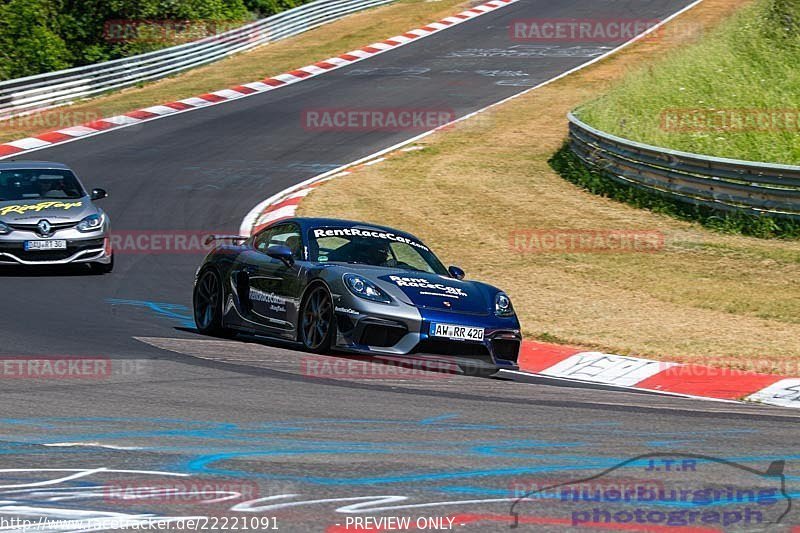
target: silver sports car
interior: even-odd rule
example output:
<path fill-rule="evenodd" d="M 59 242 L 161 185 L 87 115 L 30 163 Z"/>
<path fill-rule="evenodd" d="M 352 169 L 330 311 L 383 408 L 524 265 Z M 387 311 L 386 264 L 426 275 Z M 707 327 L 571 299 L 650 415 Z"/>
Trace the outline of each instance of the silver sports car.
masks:
<path fill-rule="evenodd" d="M 61 265 L 75 263 L 87 263 L 96 273 L 107 273 L 112 271 L 114 262 L 108 234 L 110 221 L 104 212 L 92 202 L 107 197 L 106 190 L 96 188 L 88 194 L 74 172 L 62 163 L 18 161 L 13 162 L 0 162 L 0 265 Z"/>

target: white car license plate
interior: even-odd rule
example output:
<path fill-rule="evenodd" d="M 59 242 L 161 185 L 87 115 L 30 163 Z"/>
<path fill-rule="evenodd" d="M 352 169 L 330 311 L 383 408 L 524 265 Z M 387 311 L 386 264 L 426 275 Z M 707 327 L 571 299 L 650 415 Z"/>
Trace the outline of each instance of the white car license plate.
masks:
<path fill-rule="evenodd" d="M 484 337 L 484 328 L 468 327 L 450 324 L 436 323 L 431 323 L 431 336 L 442 337 L 461 340 L 482 341 Z"/>
<path fill-rule="evenodd" d="M 42 240 L 40 241 L 25 241 L 24 248 L 27 251 L 54 250 L 65 250 L 67 247 L 67 240 Z"/>

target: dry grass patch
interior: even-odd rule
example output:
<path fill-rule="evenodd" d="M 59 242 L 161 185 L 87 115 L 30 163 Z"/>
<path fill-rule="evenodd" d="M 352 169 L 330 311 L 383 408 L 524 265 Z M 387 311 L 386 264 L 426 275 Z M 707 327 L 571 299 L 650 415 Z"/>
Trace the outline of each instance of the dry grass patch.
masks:
<path fill-rule="evenodd" d="M 755 359 L 762 361 L 800 360 L 800 243 L 715 234 L 700 227 L 589 194 L 557 176 L 546 162 L 566 138 L 566 112 L 606 89 L 630 68 L 655 59 L 681 43 L 675 37 L 640 43 L 583 71 L 496 108 L 478 120 L 466 121 L 452 130 L 429 137 L 419 145 L 425 149 L 404 153 L 318 188 L 301 206 L 301 214 L 353 218 L 399 227 L 417 234 L 433 247 L 443 259 L 463 266 L 472 278 L 486 280 L 507 290 L 512 295 L 526 335 L 620 353 L 662 357 L 672 360 L 725 362 L 740 367 Z M 522 229 L 651 230 L 663 232 L 667 243 L 659 253 L 553 254 L 517 253 L 510 246 L 510 232 Z M 684 16 L 712 27 L 729 16 L 747 1 L 708 0 Z"/>
<path fill-rule="evenodd" d="M 474 4 L 460 0 L 403 0 L 395 3 L 358 13 L 300 35 L 258 48 L 185 73 L 136 88 L 131 88 L 71 105 L 58 108 L 32 116 L 0 121 L 0 143 L 38 134 L 111 116 L 158 104 L 190 97 L 275 75 L 358 48 L 453 14 Z"/>

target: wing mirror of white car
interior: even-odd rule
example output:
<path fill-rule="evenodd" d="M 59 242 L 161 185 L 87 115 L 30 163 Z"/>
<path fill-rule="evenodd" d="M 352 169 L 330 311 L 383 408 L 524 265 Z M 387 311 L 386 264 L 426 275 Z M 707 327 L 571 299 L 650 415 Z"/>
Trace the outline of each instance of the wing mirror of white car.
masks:
<path fill-rule="evenodd" d="M 91 200 L 94 201 L 106 198 L 108 195 L 106 190 L 101 188 L 96 188 L 92 190 L 91 195 Z"/>

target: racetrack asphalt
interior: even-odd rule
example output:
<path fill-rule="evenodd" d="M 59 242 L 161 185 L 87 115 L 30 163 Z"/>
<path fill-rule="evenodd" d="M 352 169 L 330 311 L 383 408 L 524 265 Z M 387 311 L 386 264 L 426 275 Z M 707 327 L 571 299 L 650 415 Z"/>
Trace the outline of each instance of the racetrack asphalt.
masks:
<path fill-rule="evenodd" d="M 689 489 L 780 483 L 779 476 L 760 476 L 742 466 L 763 471 L 774 461 L 785 461 L 786 495 L 797 486 L 797 413 L 784 409 L 557 386 L 539 382 L 503 381 L 417 372 L 335 379 L 308 375 L 309 357 L 286 346 L 249 339 L 222 342 L 193 332 L 190 305 L 193 274 L 204 254 L 139 252 L 119 254 L 113 275 L 91 277 L 78 270 L 6 271 L 1 274 L 2 356 L 85 356 L 109 363 L 111 372 L 86 379 L 2 379 L 0 516 L 102 518 L 117 513 L 163 516 L 209 515 L 230 517 L 277 516 L 282 531 L 337 531 L 354 517 L 456 517 L 463 529 L 479 531 L 509 529 L 515 487 L 535 487 L 589 477 L 642 454 L 690 454 L 699 466 L 673 471 L 647 469 L 647 459 L 625 467 L 624 483 L 645 483 Z M 613 48 L 615 43 L 517 43 L 509 38 L 508 24 L 517 19 L 660 19 L 689 4 L 688 0 L 580 0 L 560 1 L 523 0 L 393 51 L 285 88 L 39 151 L 24 158 L 62 161 L 76 169 L 88 187 L 106 187 L 111 195 L 101 206 L 111 215 L 114 232 L 125 234 L 236 233 L 244 215 L 261 200 L 289 186 L 417 135 L 419 131 L 314 131 L 302 126 L 303 111 L 323 109 L 437 109 L 464 115 L 547 80 Z M 176 479 L 220 480 L 247 490 L 252 497 L 212 504 L 195 497 L 156 497 L 123 503 L 107 486 L 167 485 Z M 520 528 L 538 531 L 571 529 L 585 508 L 538 498 L 518 505 Z M 792 523 L 792 514 L 784 516 L 784 496 L 755 505 L 768 520 Z M 270 509 L 266 505 L 340 499 Z M 711 519 L 702 525 L 710 531 L 723 529 Z M 660 509 L 688 508 L 662 501 Z M 735 511 L 732 504 L 705 508 Z M 55 481 L 76 472 L 81 478 Z M 90 471 L 100 467 L 128 472 Z M 27 485 L 50 479 L 50 485 Z"/>

